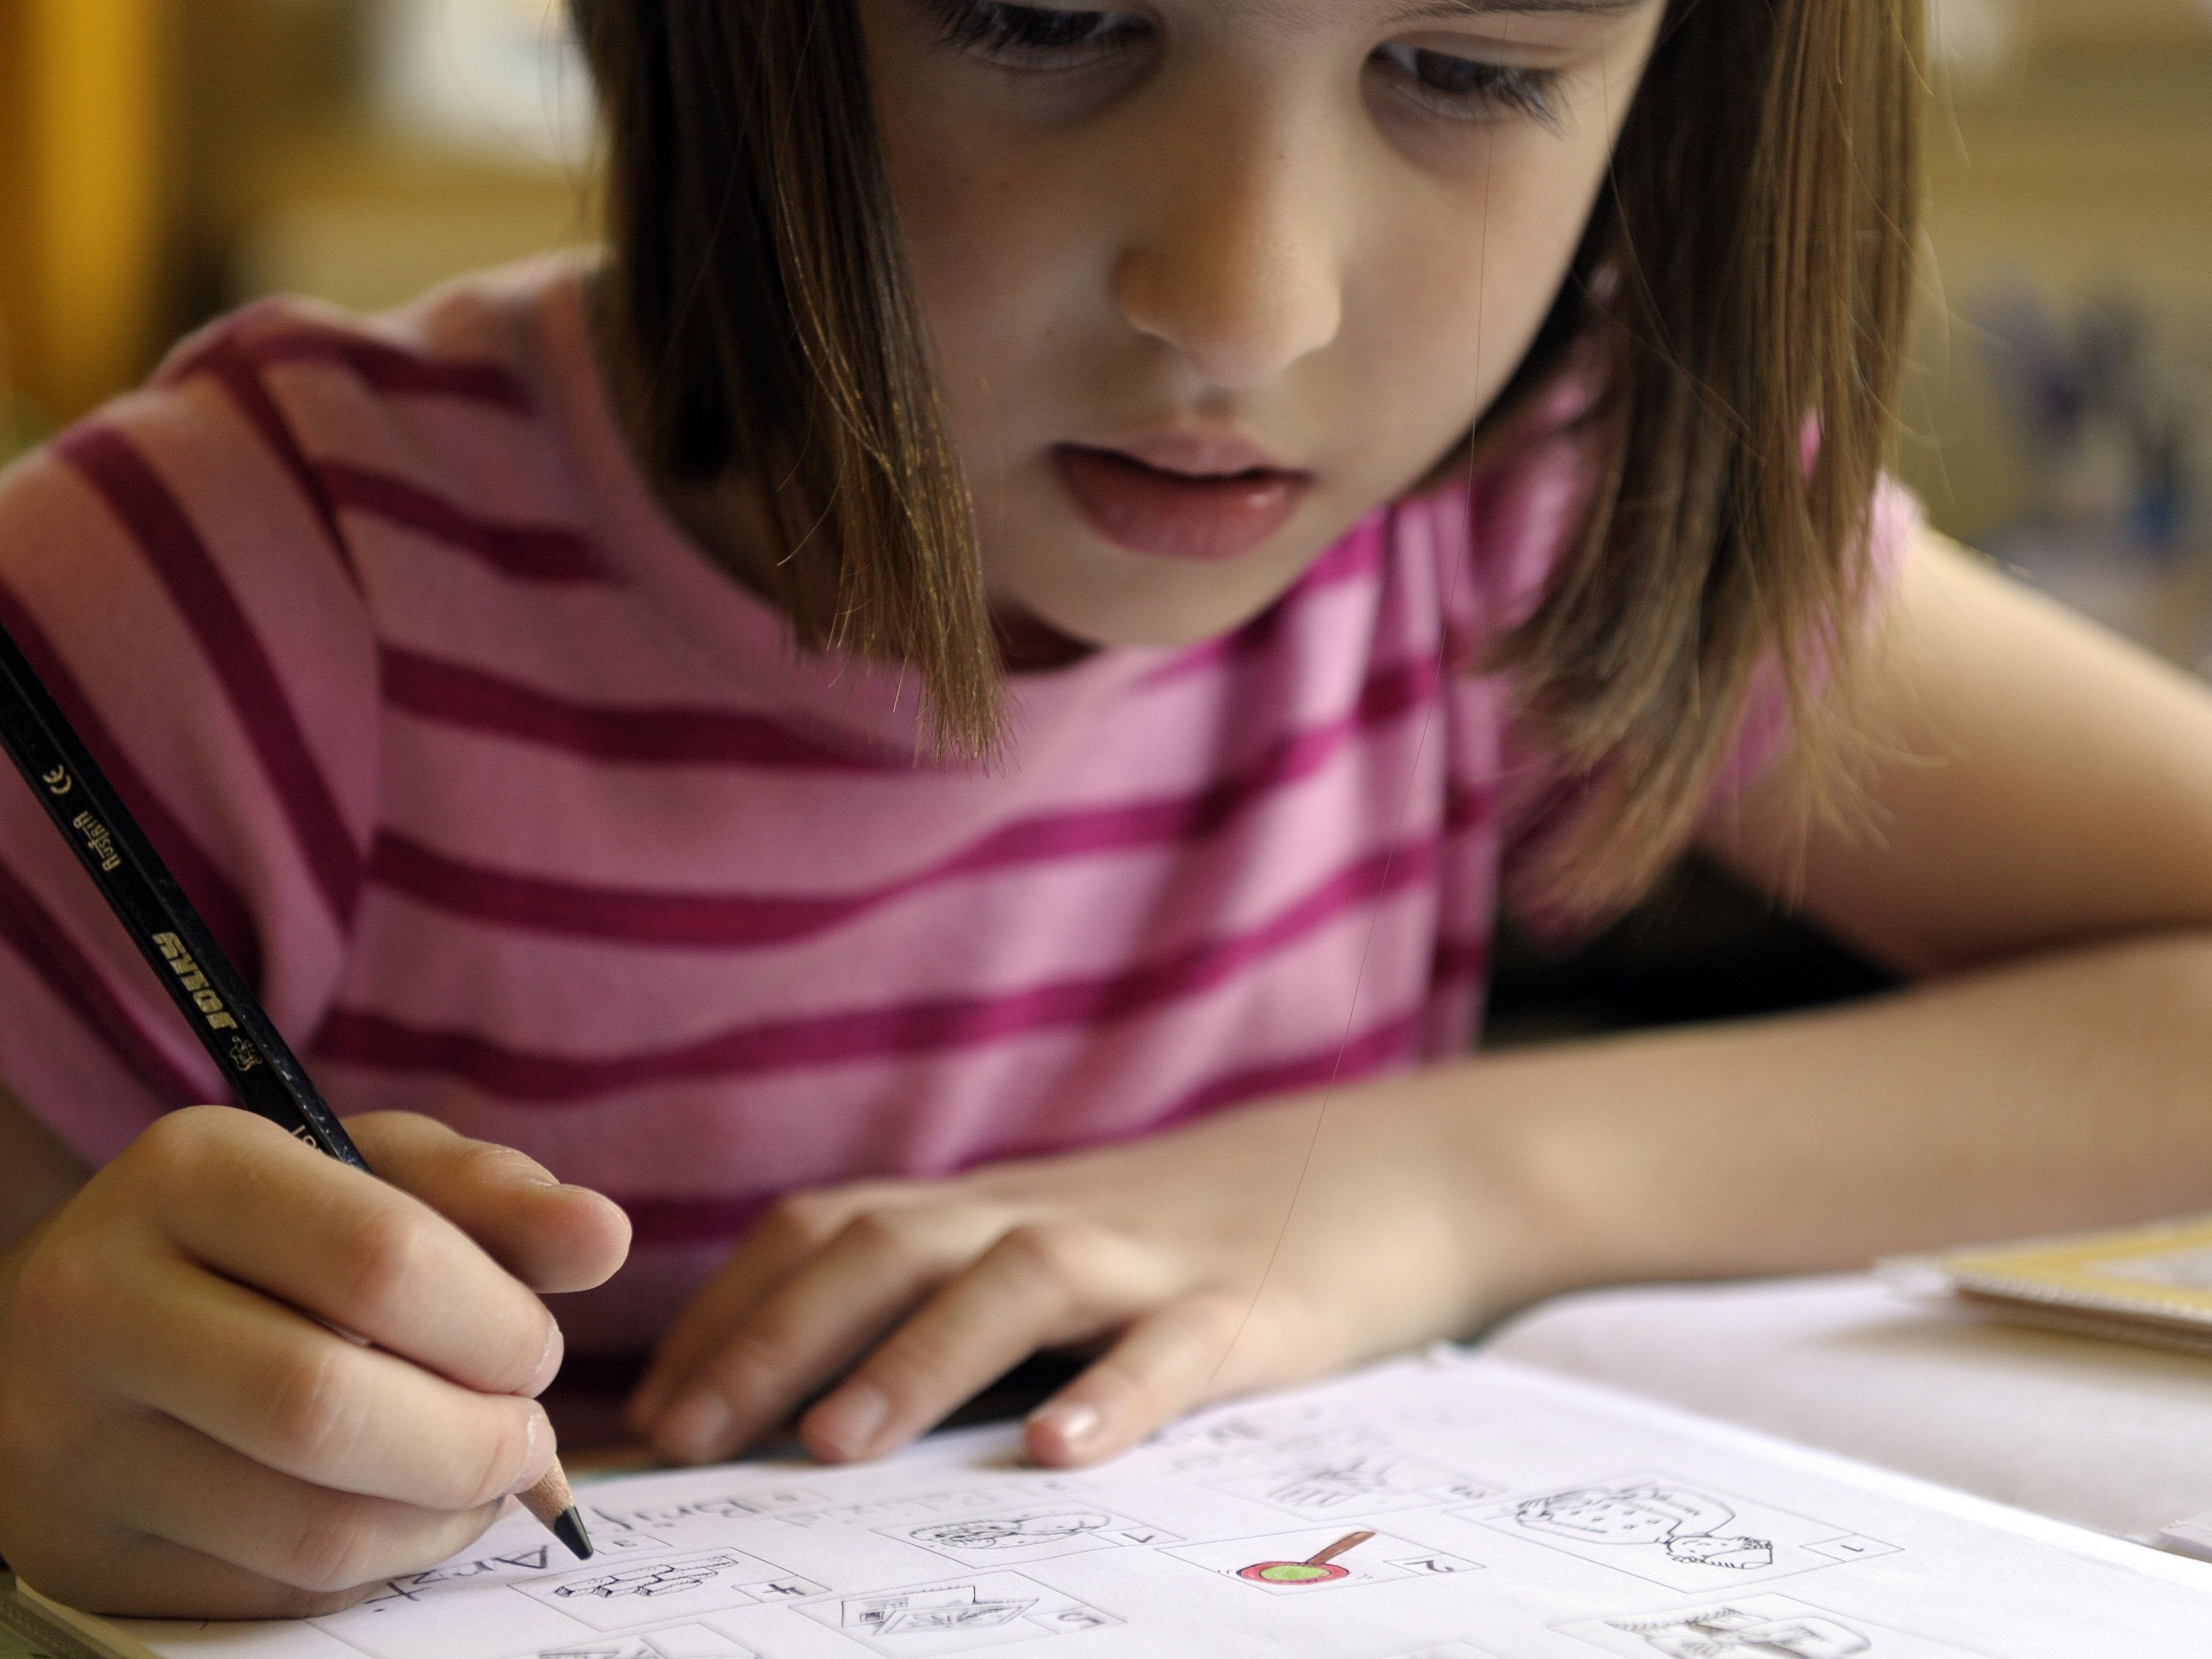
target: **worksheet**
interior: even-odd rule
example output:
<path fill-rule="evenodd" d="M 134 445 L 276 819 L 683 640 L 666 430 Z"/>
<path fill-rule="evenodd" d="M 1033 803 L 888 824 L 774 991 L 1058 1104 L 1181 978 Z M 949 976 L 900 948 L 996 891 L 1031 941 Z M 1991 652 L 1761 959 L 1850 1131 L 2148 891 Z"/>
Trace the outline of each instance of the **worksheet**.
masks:
<path fill-rule="evenodd" d="M 578 1489 L 598 1556 L 577 1562 L 518 1510 L 455 1560 L 384 1583 L 357 1607 L 300 1625 L 119 1626 L 161 1659 L 934 1659 L 975 1654 L 1025 1659 L 2185 1659 L 2212 1654 L 2212 1565 L 2179 1559 L 1510 1363 L 1443 1350 L 1310 1389 L 1206 1411 L 1103 1468 L 1060 1473 L 1024 1467 L 1012 1427 L 946 1435 L 890 1462 L 860 1468 L 745 1464 L 620 1478 Z"/>

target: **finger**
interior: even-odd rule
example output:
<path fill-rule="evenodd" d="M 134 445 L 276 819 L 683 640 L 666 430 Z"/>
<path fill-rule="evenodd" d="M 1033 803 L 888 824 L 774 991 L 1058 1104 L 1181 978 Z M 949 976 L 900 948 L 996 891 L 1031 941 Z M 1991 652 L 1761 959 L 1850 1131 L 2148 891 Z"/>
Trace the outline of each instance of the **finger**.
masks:
<path fill-rule="evenodd" d="M 896 1204 L 899 1190 L 875 1185 L 792 1194 L 762 1216 L 708 1286 L 688 1304 L 663 1340 L 625 1411 L 629 1428 L 647 1436 L 678 1391 L 687 1383 L 727 1335 L 770 1293 L 841 1234 L 854 1217 L 872 1204 Z"/>
<path fill-rule="evenodd" d="M 877 1212 L 863 1213 L 717 1338 L 717 1344 L 672 1392 L 671 1402 L 651 1426 L 654 1444 L 675 1460 L 700 1462 L 724 1456 L 786 1417 L 809 1395 L 839 1372 L 920 1298 L 942 1285 L 988 1244 L 993 1220 L 973 1212 Z"/>
<path fill-rule="evenodd" d="M 1036 1351 L 1095 1334 L 1158 1298 L 1158 1271 L 1146 1255 L 1110 1236 L 1058 1225 L 1024 1225 L 1006 1234 L 980 1261 L 891 1335 L 836 1390 L 806 1413 L 799 1429 L 811 1452 L 827 1462 L 878 1456 L 908 1441 Z"/>
<path fill-rule="evenodd" d="M 410 1113 L 381 1112 L 346 1119 L 347 1128 L 377 1176 L 418 1199 L 445 1217 L 521 1282 L 540 1292 L 566 1292 L 593 1288 L 612 1275 L 627 1255 L 631 1228 L 628 1215 L 613 1200 L 586 1188 L 562 1183 L 542 1164 L 514 1147 L 465 1137 L 433 1119 Z"/>
<path fill-rule="evenodd" d="M 1025 1446 L 1031 1461 L 1048 1468 L 1093 1463 L 1118 1454 L 1197 1405 L 1231 1391 L 1221 1378 L 1244 1308 L 1232 1298 L 1206 1294 L 1183 1298 L 1139 1320 L 1096 1362 L 1030 1415 L 1024 1428 Z"/>
<path fill-rule="evenodd" d="M 71 1534 L 18 1562 L 20 1581 L 34 1583 L 41 1593 L 72 1608 L 105 1616 L 219 1620 L 307 1619 L 337 1613 L 361 1601 L 366 1590 L 358 1588 L 337 1592 L 310 1592 L 283 1585 L 197 1551 L 143 1534 L 102 1534 L 95 1538 Z"/>
<path fill-rule="evenodd" d="M 465 1548 L 499 1517 L 505 1497 L 459 1510 L 433 1510 L 318 1486 L 260 1465 L 171 1418 L 144 1412 L 125 1420 L 101 1449 L 104 1473 L 129 1486 L 131 1527 L 288 1589 L 313 1592 L 337 1592 L 431 1566 Z"/>
<path fill-rule="evenodd" d="M 208 1108 L 220 1119 L 149 1140 L 161 1172 L 157 1224 L 181 1251 L 217 1275 L 244 1284 L 475 1389 L 532 1393 L 550 1381 L 560 1361 L 557 1327 L 539 1299 L 442 1216 L 399 1188 L 307 1148 L 266 1120 L 230 1109 Z"/>
<path fill-rule="evenodd" d="M 555 1455 L 552 1427 L 535 1400 L 463 1388 L 388 1353 L 348 1341 L 288 1307 L 177 1260 L 157 1260 L 130 1292 L 84 1316 L 100 1325 L 94 1339 L 108 1358 L 107 1377 L 127 1399 L 167 1413 L 253 1461 L 318 1486 L 446 1510 L 470 1510 L 535 1480 Z"/>

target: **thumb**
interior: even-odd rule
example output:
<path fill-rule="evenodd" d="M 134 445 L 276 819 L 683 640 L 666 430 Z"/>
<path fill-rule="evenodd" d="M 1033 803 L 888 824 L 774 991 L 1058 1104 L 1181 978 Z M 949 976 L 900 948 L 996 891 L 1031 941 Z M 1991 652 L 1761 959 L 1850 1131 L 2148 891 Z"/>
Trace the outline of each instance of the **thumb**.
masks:
<path fill-rule="evenodd" d="M 378 1112 L 346 1118 L 344 1124 L 375 1175 L 413 1195 L 451 1220 L 518 1279 L 541 1293 L 580 1291 L 601 1284 L 621 1266 L 631 1236 L 628 1216 L 612 1200 L 581 1187 L 561 1184 L 543 1165 L 514 1148 L 466 1137 L 430 1118 L 410 1113 Z"/>

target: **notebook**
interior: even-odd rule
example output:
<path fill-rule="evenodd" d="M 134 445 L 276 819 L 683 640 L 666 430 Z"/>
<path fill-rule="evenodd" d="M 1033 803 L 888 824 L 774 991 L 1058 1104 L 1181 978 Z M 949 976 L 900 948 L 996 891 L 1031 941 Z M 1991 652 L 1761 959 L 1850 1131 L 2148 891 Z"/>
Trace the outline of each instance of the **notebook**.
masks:
<path fill-rule="evenodd" d="M 2212 1564 L 2185 1559 L 1504 1358 L 1441 1349 L 1316 1386 L 1205 1411 L 1102 1468 L 1060 1473 L 1024 1467 L 1012 1427 L 963 1430 L 872 1467 L 739 1464 L 619 1477 L 579 1489 L 599 1557 L 576 1563 L 518 1510 L 454 1560 L 382 1583 L 356 1607 L 305 1622 L 220 1626 L 64 1618 L 78 1638 L 128 1659 L 913 1659 L 1018 1650 L 1022 1659 L 2212 1659 Z"/>
<path fill-rule="evenodd" d="M 1946 1285 L 1954 1294 L 2003 1316 L 2082 1334 L 2212 1355 L 2212 1217 L 2198 1217 L 2146 1226 L 2052 1237 L 1902 1260 L 1886 1266 L 1903 1283 L 1926 1276 Z"/>

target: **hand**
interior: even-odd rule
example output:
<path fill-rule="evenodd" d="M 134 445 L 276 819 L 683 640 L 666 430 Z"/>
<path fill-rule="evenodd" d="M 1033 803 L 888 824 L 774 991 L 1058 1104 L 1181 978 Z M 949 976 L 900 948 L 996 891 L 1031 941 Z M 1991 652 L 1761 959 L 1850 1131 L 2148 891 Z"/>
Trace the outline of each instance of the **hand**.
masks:
<path fill-rule="evenodd" d="M 1492 1223 L 1474 1177 L 1442 1153 L 1433 1103 L 1409 1103 L 1387 1084 L 1245 1109 L 1133 1144 L 984 1169 L 946 1181 L 869 1182 L 791 1196 L 768 1215 L 675 1324 L 629 1407 L 631 1425 L 677 1462 L 723 1458 L 788 1418 L 807 1397 L 849 1371 L 798 1424 L 809 1450 L 828 1461 L 876 1456 L 894 1450 L 1036 1350 L 1105 1344 L 1102 1356 L 1030 1418 L 1026 1449 L 1040 1464 L 1086 1463 L 1115 1453 L 1191 1407 L 1224 1395 L 1295 1381 L 1472 1326 L 1486 1302 L 1484 1261 Z"/>
<path fill-rule="evenodd" d="M 434 1564 L 471 1542 L 553 1460 L 554 1435 L 533 1395 L 554 1376 L 562 1353 L 558 1328 L 535 1292 L 581 1289 L 606 1279 L 627 1250 L 628 1220 L 607 1199 L 556 1183 L 532 1159 L 407 1114 L 371 1114 L 347 1125 L 380 1180 L 304 1146 L 271 1122 L 232 1107 L 199 1106 L 165 1115 L 12 1253 L 13 1283 L 0 1276 L 0 1553 L 40 1590 L 94 1612 L 229 1619 L 319 1614 L 353 1603 L 370 1583 Z"/>

